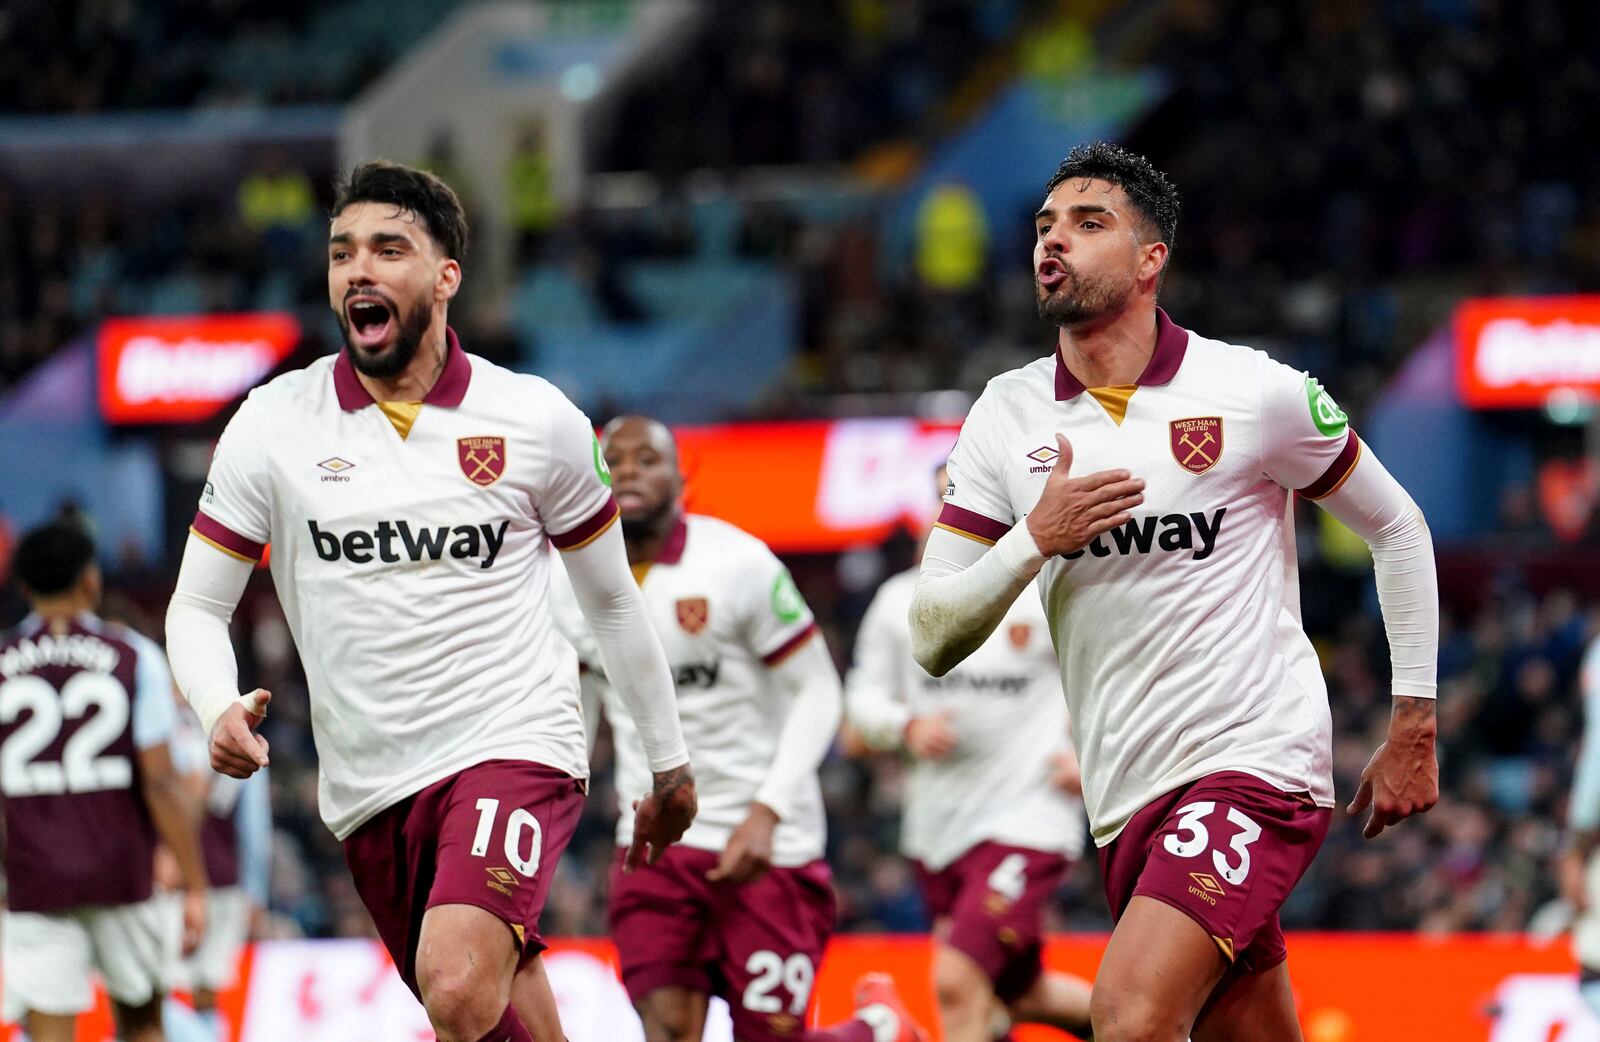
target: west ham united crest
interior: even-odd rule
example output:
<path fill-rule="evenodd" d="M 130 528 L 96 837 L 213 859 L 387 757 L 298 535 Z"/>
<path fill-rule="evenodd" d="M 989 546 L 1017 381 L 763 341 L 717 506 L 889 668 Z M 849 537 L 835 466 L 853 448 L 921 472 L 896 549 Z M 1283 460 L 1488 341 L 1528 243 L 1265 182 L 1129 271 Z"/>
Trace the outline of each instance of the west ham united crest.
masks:
<path fill-rule="evenodd" d="M 1219 460 L 1223 447 L 1223 425 L 1221 417 L 1199 417 L 1171 421 L 1169 425 L 1171 450 L 1176 461 L 1190 473 L 1201 474 L 1210 469 Z"/>
<path fill-rule="evenodd" d="M 677 621 L 688 634 L 697 635 L 707 626 L 709 618 L 709 607 L 707 599 L 703 597 L 678 599 L 675 605 Z"/>
<path fill-rule="evenodd" d="M 1028 647 L 1031 636 L 1031 626 L 1025 622 L 1010 625 L 1008 633 L 1011 644 L 1018 650 L 1023 650 Z"/>
<path fill-rule="evenodd" d="M 457 439 L 458 459 L 463 474 L 475 484 L 485 487 L 492 485 L 503 476 L 506 463 L 505 438 L 498 436 L 477 436 Z"/>

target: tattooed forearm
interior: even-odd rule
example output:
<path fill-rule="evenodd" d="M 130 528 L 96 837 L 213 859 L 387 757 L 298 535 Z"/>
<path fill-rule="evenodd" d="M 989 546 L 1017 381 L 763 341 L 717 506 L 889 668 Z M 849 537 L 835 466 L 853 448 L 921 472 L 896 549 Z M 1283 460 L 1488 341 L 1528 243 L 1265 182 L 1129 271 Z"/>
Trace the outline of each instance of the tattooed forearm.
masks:
<path fill-rule="evenodd" d="M 1390 728 L 1391 732 L 1399 731 L 1422 732 L 1430 736 L 1436 732 L 1436 699 L 1410 696 L 1394 696 Z"/>
<path fill-rule="evenodd" d="M 665 771 L 653 773 L 653 793 L 664 799 L 669 797 L 680 789 L 687 785 L 693 785 L 694 779 L 690 764 L 686 763 L 680 766 Z"/>

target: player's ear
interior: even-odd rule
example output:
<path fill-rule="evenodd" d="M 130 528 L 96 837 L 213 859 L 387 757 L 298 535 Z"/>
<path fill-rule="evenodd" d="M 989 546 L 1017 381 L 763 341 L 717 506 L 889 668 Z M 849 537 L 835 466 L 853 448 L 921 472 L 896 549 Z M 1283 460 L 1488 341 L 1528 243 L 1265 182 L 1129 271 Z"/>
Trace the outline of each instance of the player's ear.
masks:
<path fill-rule="evenodd" d="M 1138 281 L 1142 281 L 1159 278 L 1165 266 L 1169 253 L 1169 248 L 1165 242 L 1157 241 L 1141 245 L 1140 249 L 1141 255 L 1137 272 Z"/>
<path fill-rule="evenodd" d="M 435 296 L 438 301 L 448 301 L 456 295 L 460 288 L 462 276 L 462 270 L 459 262 L 452 258 L 445 258 L 440 262 L 436 278 Z"/>

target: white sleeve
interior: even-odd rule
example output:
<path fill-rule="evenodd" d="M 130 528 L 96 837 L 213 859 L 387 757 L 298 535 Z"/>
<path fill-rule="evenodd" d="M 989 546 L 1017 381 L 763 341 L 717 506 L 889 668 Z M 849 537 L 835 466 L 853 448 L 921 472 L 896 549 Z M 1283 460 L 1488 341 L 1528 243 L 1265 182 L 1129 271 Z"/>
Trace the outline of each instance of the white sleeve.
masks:
<path fill-rule="evenodd" d="M 910 692 L 905 689 L 906 666 L 911 654 L 908 620 L 903 612 L 895 610 L 899 600 L 887 595 L 887 587 L 881 587 L 862 620 L 857 637 L 854 660 L 847 676 L 845 692 L 848 721 L 869 747 L 881 751 L 894 750 L 902 744 L 905 728 L 911 719 Z"/>
<path fill-rule="evenodd" d="M 808 638 L 768 672 L 780 690 L 795 693 L 777 743 L 777 751 L 754 798 L 776 812 L 780 820 L 791 815 L 797 795 L 808 781 L 814 779 L 836 736 L 844 707 L 839 676 L 823 639 L 813 628 Z"/>
<path fill-rule="evenodd" d="M 1284 488 L 1297 491 L 1304 497 L 1315 501 L 1327 495 L 1349 476 L 1359 454 L 1359 442 L 1343 411 L 1315 378 L 1263 356 L 1259 383 L 1261 432 L 1261 467 L 1264 474 Z"/>
<path fill-rule="evenodd" d="M 1357 460 L 1335 489 L 1318 500 L 1320 505 L 1366 541 L 1371 546 L 1379 602 L 1390 648 L 1393 696 L 1436 698 L 1439 623 L 1438 588 L 1430 531 L 1418 506 L 1370 451 L 1363 451 L 1355 435 Z"/>
<path fill-rule="evenodd" d="M 166 615 L 167 651 L 177 685 L 197 713 L 207 737 L 224 711 L 239 698 L 237 664 L 228 625 L 253 569 L 251 562 L 220 548 L 192 533 L 186 544 L 177 584 Z"/>
<path fill-rule="evenodd" d="M 136 673 L 136 691 L 133 698 L 131 724 L 136 749 L 142 750 L 173 741 L 178 724 L 177 707 L 174 696 L 173 680 L 160 647 L 141 635 L 130 634 L 130 642 L 137 650 Z"/>
<path fill-rule="evenodd" d="M 943 529 L 935 529 L 928 539 L 909 615 L 912 637 L 912 652 L 918 664 L 933 676 L 942 676 L 987 641 L 1020 594 L 1035 580 L 1045 561 L 1024 522 L 1018 522 L 991 547 Z"/>
<path fill-rule="evenodd" d="M 741 571 L 740 593 L 737 604 L 742 616 L 742 630 L 747 646 L 768 667 L 775 667 L 806 642 L 816 629 L 815 619 L 786 566 L 764 545 L 758 544 Z"/>
<path fill-rule="evenodd" d="M 549 464 L 535 493 L 537 510 L 552 544 L 564 552 L 580 548 L 596 537 L 617 519 L 618 510 L 611 493 L 611 478 L 603 460 L 593 428 L 582 412 L 562 395 L 552 396 L 553 403 L 549 431 Z"/>
<path fill-rule="evenodd" d="M 973 406 L 947 464 L 948 484 L 941 511 L 927 542 L 909 615 L 913 657 L 933 676 L 942 676 L 986 641 L 1024 588 L 1037 576 L 1045 560 L 1014 506 L 1003 479 L 995 467 L 999 450 L 990 444 L 991 415 L 994 400 L 987 390 Z"/>
<path fill-rule="evenodd" d="M 1590 644 L 1584 658 L 1580 675 L 1580 684 L 1586 721 L 1573 780 L 1568 811 L 1568 828 L 1574 832 L 1591 832 L 1600 829 L 1600 638 Z"/>
<path fill-rule="evenodd" d="M 253 391 L 229 422 L 218 442 L 192 527 L 194 534 L 225 553 L 252 562 L 260 560 L 271 537 L 271 505 L 269 471 L 266 455 L 267 440 L 256 422 L 259 408 Z"/>
<path fill-rule="evenodd" d="M 677 712 L 673 681 L 667 659 L 649 619 L 641 593 L 628 566 L 622 534 L 618 525 L 609 524 L 564 553 L 562 561 L 602 662 L 607 680 L 615 687 L 639 733 L 650 769 L 655 773 L 684 765 L 689 760 Z M 611 504 L 613 521 L 616 508 Z"/>

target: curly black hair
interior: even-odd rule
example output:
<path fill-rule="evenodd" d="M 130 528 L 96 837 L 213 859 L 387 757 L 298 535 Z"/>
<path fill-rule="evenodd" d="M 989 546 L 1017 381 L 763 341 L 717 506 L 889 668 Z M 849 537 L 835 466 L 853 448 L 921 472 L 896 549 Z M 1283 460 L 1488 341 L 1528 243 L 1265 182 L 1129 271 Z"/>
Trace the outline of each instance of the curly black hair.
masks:
<path fill-rule="evenodd" d="M 1109 142 L 1097 141 L 1081 144 L 1071 149 L 1046 185 L 1047 195 L 1066 179 L 1073 178 L 1101 180 L 1121 188 L 1133 205 L 1145 219 L 1150 231 L 1171 250 L 1174 245 L 1180 208 L 1179 194 L 1172 182 L 1145 157 Z"/>
<path fill-rule="evenodd" d="M 332 213 L 335 217 L 350 205 L 362 202 L 387 204 L 416 215 L 447 257 L 460 261 L 464 260 L 468 242 L 468 227 L 463 207 L 455 192 L 438 177 L 426 171 L 380 160 L 356 166 L 337 187 Z"/>

